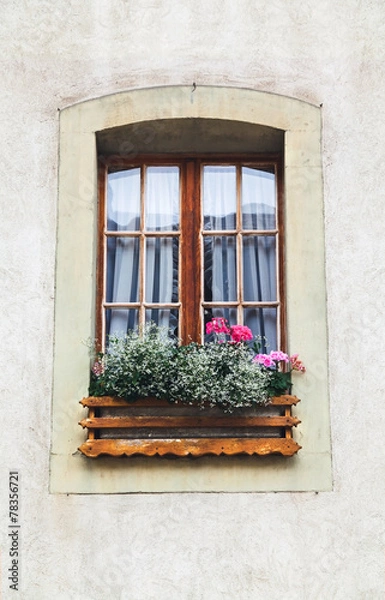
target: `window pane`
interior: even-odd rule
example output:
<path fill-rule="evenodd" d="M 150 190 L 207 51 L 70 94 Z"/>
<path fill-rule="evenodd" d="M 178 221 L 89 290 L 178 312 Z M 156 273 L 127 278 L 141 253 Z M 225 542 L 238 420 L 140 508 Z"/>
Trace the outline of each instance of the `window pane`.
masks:
<path fill-rule="evenodd" d="M 161 238 L 147 238 L 146 243 L 146 273 L 145 278 L 146 284 L 145 301 L 151 303 L 166 303 L 178 301 L 178 238 L 165 237 Z"/>
<path fill-rule="evenodd" d="M 179 313 L 178 309 L 165 309 L 146 309 L 145 316 L 146 322 L 154 322 L 159 326 L 168 328 L 175 337 L 179 337 Z"/>
<path fill-rule="evenodd" d="M 131 237 L 109 237 L 107 241 L 107 269 L 106 292 L 106 298 L 107 302 L 137 302 L 139 297 L 139 239 Z"/>
<path fill-rule="evenodd" d="M 236 225 L 236 168 L 233 166 L 205 166 L 203 172 L 203 201 L 204 223 L 204 229 L 209 230 L 222 230 L 235 229 Z"/>
<path fill-rule="evenodd" d="M 244 324 L 249 327 L 255 336 L 261 336 L 263 345 L 261 351 L 262 352 L 269 352 L 277 349 L 277 308 L 244 308 Z"/>
<path fill-rule="evenodd" d="M 126 334 L 130 330 L 138 328 L 138 310 L 134 309 L 106 309 L 106 336 L 121 336 Z"/>
<path fill-rule="evenodd" d="M 107 207 L 107 229 L 111 231 L 137 231 L 140 227 L 140 169 L 136 168 L 109 174 L 108 178 Z"/>
<path fill-rule="evenodd" d="M 276 202 L 275 179 L 274 172 L 270 172 L 265 170 L 243 167 L 242 170 L 242 227 L 245 229 L 251 229 L 268 230 L 276 228 Z"/>
<path fill-rule="evenodd" d="M 233 301 L 237 300 L 237 279 L 236 256 L 236 240 L 235 236 L 212 236 L 204 238 L 204 299 L 209 302 L 214 301 Z"/>
<path fill-rule="evenodd" d="M 243 292 L 245 301 L 275 301 L 277 294 L 276 269 L 276 241 L 275 236 L 245 236 L 243 239 Z"/>
<path fill-rule="evenodd" d="M 145 201 L 145 214 L 146 230 L 151 231 L 171 231 L 179 228 L 179 200 L 180 196 L 179 187 L 179 167 L 171 167 L 160 166 L 146 168 Z"/>

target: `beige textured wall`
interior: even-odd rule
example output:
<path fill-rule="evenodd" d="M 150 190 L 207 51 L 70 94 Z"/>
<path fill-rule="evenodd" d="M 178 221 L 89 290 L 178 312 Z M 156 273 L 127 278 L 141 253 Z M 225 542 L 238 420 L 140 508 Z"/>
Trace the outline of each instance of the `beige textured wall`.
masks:
<path fill-rule="evenodd" d="M 0 247 L 2 292 L 0 296 L 2 353 L 1 392 L 1 588 L 5 599 L 18 596 L 8 586 L 6 569 L 9 565 L 7 482 L 9 469 L 20 469 L 22 529 L 20 599 L 218 600 L 223 598 L 274 600 L 382 600 L 384 596 L 385 451 L 383 441 L 383 384 L 385 327 L 382 308 L 385 291 L 384 181 L 385 87 L 383 82 L 385 10 L 382 1 L 283 0 L 265 1 L 168 0 L 22 1 L 3 0 L 0 28 L 0 57 L 3 92 L 0 105 L 1 191 Z M 323 105 L 323 132 L 331 422 L 334 483 L 333 491 L 320 493 L 192 494 L 85 496 L 49 495 L 50 404 L 52 381 L 54 286 L 58 158 L 58 109 L 78 101 L 130 88 L 191 83 L 201 85 L 227 85 L 274 92 Z"/>

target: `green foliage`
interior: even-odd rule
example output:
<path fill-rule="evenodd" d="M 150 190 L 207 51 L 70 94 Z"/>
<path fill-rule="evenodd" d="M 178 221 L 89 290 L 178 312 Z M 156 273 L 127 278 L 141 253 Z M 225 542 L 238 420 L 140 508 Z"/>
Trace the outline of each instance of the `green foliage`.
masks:
<path fill-rule="evenodd" d="M 140 397 L 152 396 L 203 408 L 207 406 L 218 406 L 225 412 L 232 412 L 235 408 L 262 405 L 268 403 L 271 373 L 253 361 L 253 354 L 245 343 L 210 343 L 203 345 L 192 343 L 186 346 L 178 346 L 177 341 L 167 336 L 168 332 L 150 323 L 140 332 L 131 332 L 123 337 L 110 339 L 107 353 L 98 356 L 92 370 L 89 394 L 96 396 L 108 395 L 122 397 L 131 402 Z"/>
<path fill-rule="evenodd" d="M 292 382 L 291 381 L 291 372 L 284 372 L 277 370 L 270 370 L 270 380 L 269 384 L 268 389 L 269 396 L 278 396 L 287 393 L 291 393 Z"/>
<path fill-rule="evenodd" d="M 142 397 L 150 396 L 161 397 L 168 397 L 169 373 L 174 355 L 177 351 L 177 342 L 169 337 L 167 331 L 152 324 L 146 326 L 142 332 L 132 331 L 123 337 L 110 337 L 108 351 L 103 355 L 99 355 L 92 371 L 89 393 L 96 396 L 109 395 L 122 397 L 130 401 Z"/>
<path fill-rule="evenodd" d="M 270 378 L 269 373 L 252 362 L 252 355 L 245 344 L 217 343 L 210 343 L 205 345 L 191 344 L 179 349 L 174 362 L 176 376 L 170 384 L 170 394 L 173 399 L 191 405 L 197 405 L 203 408 L 205 405 L 218 406 L 225 412 L 231 412 L 236 408 L 266 404 L 269 398 L 268 389 Z"/>

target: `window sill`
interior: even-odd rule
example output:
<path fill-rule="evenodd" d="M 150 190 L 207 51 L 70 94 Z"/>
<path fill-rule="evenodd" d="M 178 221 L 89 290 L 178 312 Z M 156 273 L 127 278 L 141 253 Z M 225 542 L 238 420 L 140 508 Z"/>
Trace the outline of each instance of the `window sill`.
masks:
<path fill-rule="evenodd" d="M 89 410 L 88 417 L 78 423 L 88 430 L 88 439 L 78 448 L 84 455 L 94 459 L 101 455 L 118 456 L 131 456 L 135 455 L 150 456 L 160 456 L 171 455 L 179 457 L 199 457 L 207 455 L 224 456 L 245 455 L 265 455 L 278 454 L 286 457 L 293 456 L 301 447 L 292 437 L 293 428 L 301 422 L 291 414 L 292 406 L 300 402 L 296 396 L 284 395 L 274 398 L 267 407 L 251 409 L 240 409 L 236 413 L 225 414 L 215 409 L 200 410 L 194 407 L 187 407 L 149 398 L 139 400 L 134 403 L 127 403 L 124 399 L 111 397 L 85 397 L 80 403 Z"/>

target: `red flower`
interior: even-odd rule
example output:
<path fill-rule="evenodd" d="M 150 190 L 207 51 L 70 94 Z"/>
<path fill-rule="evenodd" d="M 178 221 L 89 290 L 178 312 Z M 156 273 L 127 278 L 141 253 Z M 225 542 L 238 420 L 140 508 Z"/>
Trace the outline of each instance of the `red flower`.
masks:
<path fill-rule="evenodd" d="M 230 331 L 227 325 L 227 320 L 221 317 L 217 317 L 219 318 L 214 318 L 209 322 L 206 325 L 206 333 L 209 334 L 213 333 L 218 334 L 222 333 L 226 334 L 230 333 Z"/>
<path fill-rule="evenodd" d="M 249 327 L 240 325 L 235 325 L 230 327 L 230 335 L 232 340 L 237 343 L 244 341 L 252 340 L 253 336 L 252 332 Z"/>

